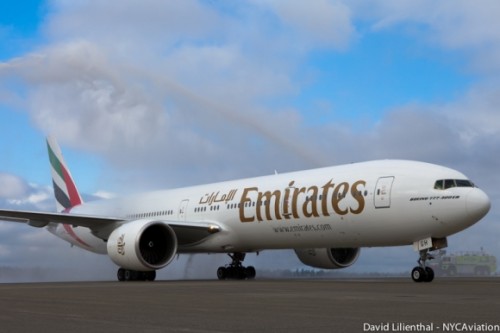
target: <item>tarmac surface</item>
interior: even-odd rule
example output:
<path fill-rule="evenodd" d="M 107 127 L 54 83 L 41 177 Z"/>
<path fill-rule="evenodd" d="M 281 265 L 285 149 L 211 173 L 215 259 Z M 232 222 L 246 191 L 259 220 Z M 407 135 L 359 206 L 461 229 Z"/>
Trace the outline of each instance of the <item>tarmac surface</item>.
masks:
<path fill-rule="evenodd" d="M 437 278 L 431 283 L 413 283 L 409 277 L 405 279 L 303 280 L 203 281 L 109 282 L 65 283 L 0 284 L 0 332 L 122 332 L 193 332 L 198 333 L 233 332 L 449 332 L 500 331 L 500 278 L 459 278 L 451 279 Z"/>

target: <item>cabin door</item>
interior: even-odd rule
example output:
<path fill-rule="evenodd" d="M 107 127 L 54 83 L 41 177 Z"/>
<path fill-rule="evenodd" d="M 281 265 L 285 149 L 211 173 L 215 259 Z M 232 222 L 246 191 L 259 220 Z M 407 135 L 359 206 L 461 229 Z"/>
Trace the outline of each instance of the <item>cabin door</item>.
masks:
<path fill-rule="evenodd" d="M 178 218 L 179 221 L 186 221 L 187 212 L 187 208 L 188 206 L 189 200 L 186 199 L 181 202 L 179 207 Z"/>
<path fill-rule="evenodd" d="M 380 177 L 376 184 L 374 196 L 374 200 L 375 208 L 390 208 L 391 202 L 391 194 L 392 186 L 394 179 L 393 175 L 388 177 Z"/>

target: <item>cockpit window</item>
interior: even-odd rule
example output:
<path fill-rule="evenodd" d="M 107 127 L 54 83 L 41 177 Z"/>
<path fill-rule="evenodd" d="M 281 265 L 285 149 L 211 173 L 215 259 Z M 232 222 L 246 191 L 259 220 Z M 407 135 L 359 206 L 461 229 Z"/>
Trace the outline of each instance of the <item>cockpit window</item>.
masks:
<path fill-rule="evenodd" d="M 444 180 L 438 180 L 435 182 L 434 189 L 442 190 L 444 188 L 443 184 Z"/>
<path fill-rule="evenodd" d="M 456 183 L 455 180 L 451 179 L 447 179 L 445 180 L 444 181 L 444 189 L 448 189 L 454 187 L 456 187 Z"/>
<path fill-rule="evenodd" d="M 438 180 L 435 182 L 434 189 L 442 190 L 451 188 L 456 187 L 474 187 L 474 185 L 471 181 L 462 179 L 441 179 L 443 180 Z"/>
<path fill-rule="evenodd" d="M 471 181 L 467 180 L 456 180 L 455 183 L 456 181 L 456 186 L 459 187 L 474 187 L 474 185 Z"/>

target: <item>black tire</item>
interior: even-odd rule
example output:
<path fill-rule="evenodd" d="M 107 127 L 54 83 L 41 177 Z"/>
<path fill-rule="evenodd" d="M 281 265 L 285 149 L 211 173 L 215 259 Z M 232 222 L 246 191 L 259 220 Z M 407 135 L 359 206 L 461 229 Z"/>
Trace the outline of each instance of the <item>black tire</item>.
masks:
<path fill-rule="evenodd" d="M 228 277 L 228 273 L 226 267 L 222 267 L 222 266 L 217 269 L 217 276 L 219 280 L 224 280 Z"/>
<path fill-rule="evenodd" d="M 425 277 L 424 282 L 432 282 L 434 278 L 435 274 L 433 269 L 429 267 L 426 267 L 425 269 L 426 275 L 426 279 Z"/>
<path fill-rule="evenodd" d="M 414 282 L 422 282 L 426 279 L 427 275 L 425 270 L 421 267 L 416 266 L 418 267 L 414 267 L 412 271 L 411 276 Z"/>
<path fill-rule="evenodd" d="M 139 272 L 132 270 L 125 270 L 125 275 L 124 273 L 125 281 L 137 281 L 139 278 Z"/>
<path fill-rule="evenodd" d="M 125 281 L 125 269 L 121 268 L 119 268 L 117 272 L 117 275 L 118 281 Z"/>
<path fill-rule="evenodd" d="M 145 280 L 148 281 L 155 281 L 156 277 L 156 271 L 149 271 L 151 272 L 146 272 L 146 275 Z"/>
<path fill-rule="evenodd" d="M 256 271 L 254 267 L 253 266 L 249 266 L 245 268 L 245 275 L 246 279 L 254 279 L 256 275 Z"/>
<path fill-rule="evenodd" d="M 234 278 L 239 280 L 243 280 L 246 279 L 246 268 L 244 267 L 237 267 L 235 270 L 235 274 Z"/>

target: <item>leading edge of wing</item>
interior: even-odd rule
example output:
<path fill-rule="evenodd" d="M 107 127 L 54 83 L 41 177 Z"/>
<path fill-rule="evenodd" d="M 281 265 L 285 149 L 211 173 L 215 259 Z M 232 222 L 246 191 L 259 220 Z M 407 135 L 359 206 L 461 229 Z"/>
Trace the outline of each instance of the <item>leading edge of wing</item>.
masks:
<path fill-rule="evenodd" d="M 76 215 L 64 213 L 54 213 L 30 211 L 8 210 L 0 209 L 0 220 L 13 222 L 26 223 L 31 226 L 36 227 L 44 227 L 51 223 L 61 223 L 91 228 L 102 226 L 124 221 L 124 219 L 109 217 L 86 215 Z"/>

